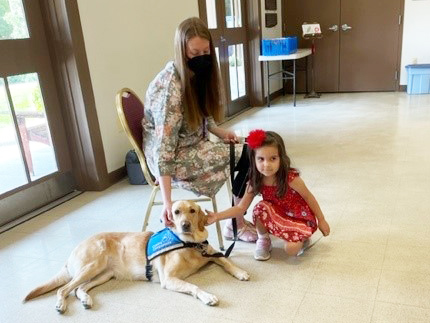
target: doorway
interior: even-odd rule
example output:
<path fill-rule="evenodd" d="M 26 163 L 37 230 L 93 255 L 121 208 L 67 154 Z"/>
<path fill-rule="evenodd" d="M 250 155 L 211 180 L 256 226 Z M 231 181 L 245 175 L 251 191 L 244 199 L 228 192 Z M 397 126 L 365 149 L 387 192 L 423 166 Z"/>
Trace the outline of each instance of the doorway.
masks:
<path fill-rule="evenodd" d="M 64 128 L 64 123 L 50 58 L 39 1 L 27 0 L 2 0 L 0 4 L 0 154 L 0 226 L 72 192 L 76 187 L 71 168 L 70 154 Z"/>
<path fill-rule="evenodd" d="M 199 6 L 200 18 L 207 23 L 209 29 L 213 40 L 220 67 L 221 75 L 224 83 L 227 102 L 226 118 L 232 116 L 249 107 L 249 67 L 248 48 L 246 10 L 246 1 L 242 0 L 199 0 Z"/>
<path fill-rule="evenodd" d="M 299 47 L 311 47 L 311 43 L 301 38 L 302 31 L 300 26 L 305 22 L 310 23 L 315 22 L 319 23 L 324 37 L 315 41 L 316 52 L 314 57 L 315 83 L 315 89 L 319 92 L 389 91 L 394 91 L 398 90 L 399 80 L 400 51 L 403 4 L 403 0 L 381 0 L 377 1 L 369 0 L 329 0 L 325 1 L 313 0 L 283 0 L 284 33 L 288 35 L 296 35 L 300 38 Z M 303 91 L 304 75 L 299 75 L 298 85 L 299 90 Z"/>

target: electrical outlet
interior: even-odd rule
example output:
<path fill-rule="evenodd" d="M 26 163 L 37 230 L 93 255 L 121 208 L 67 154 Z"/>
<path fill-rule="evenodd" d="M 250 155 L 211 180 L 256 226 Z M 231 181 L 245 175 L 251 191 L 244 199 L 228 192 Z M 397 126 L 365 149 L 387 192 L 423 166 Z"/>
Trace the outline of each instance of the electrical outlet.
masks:
<path fill-rule="evenodd" d="M 412 57 L 412 64 L 417 64 L 418 60 L 415 56 L 413 59 Z"/>

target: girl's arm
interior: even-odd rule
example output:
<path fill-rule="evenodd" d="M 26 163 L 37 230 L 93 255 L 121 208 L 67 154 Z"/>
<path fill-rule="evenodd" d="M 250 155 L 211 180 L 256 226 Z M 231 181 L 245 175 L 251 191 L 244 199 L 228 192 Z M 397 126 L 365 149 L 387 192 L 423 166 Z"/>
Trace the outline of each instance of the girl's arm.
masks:
<path fill-rule="evenodd" d="M 239 204 L 221 212 L 216 213 L 205 210 L 208 214 L 207 225 L 209 225 L 217 221 L 225 219 L 243 215 L 247 210 L 252 202 L 255 195 L 252 192 L 252 190 L 248 184 L 245 193 Z"/>
<path fill-rule="evenodd" d="M 302 197 L 306 202 L 315 215 L 318 221 L 318 226 L 324 236 L 329 235 L 330 231 L 330 227 L 325 219 L 321 209 L 317 201 L 314 196 L 309 190 L 306 186 L 302 179 L 298 176 L 289 183 L 289 186 L 302 196 Z"/>

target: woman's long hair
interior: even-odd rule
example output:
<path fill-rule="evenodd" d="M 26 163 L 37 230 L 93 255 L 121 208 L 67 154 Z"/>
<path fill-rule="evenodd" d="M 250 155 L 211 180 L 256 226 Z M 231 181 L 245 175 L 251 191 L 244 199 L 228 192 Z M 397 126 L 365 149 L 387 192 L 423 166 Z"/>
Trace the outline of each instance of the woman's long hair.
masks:
<path fill-rule="evenodd" d="M 291 167 L 291 163 L 290 159 L 287 155 L 283 139 L 276 133 L 272 131 L 266 131 L 266 137 L 259 148 L 265 146 L 272 146 L 277 148 L 279 154 L 280 160 L 280 164 L 279 169 L 276 175 L 277 196 L 281 197 L 285 195 L 288 189 L 288 173 Z M 250 171 L 250 175 L 249 182 L 252 188 L 254 194 L 260 193 L 264 176 L 257 170 L 255 158 L 255 149 L 249 148 Z"/>
<path fill-rule="evenodd" d="M 222 121 L 224 117 L 224 109 L 225 103 L 221 77 L 219 73 L 218 63 L 216 54 L 211 35 L 206 25 L 199 18 L 193 17 L 185 20 L 179 25 L 176 31 L 174 43 L 175 49 L 175 57 L 174 62 L 180 78 L 185 114 L 185 119 L 192 130 L 196 130 L 202 123 L 204 117 L 212 116 L 216 122 Z M 210 54 L 212 61 L 212 70 L 211 75 L 206 84 L 206 101 L 204 107 L 200 107 L 198 101 L 197 96 L 193 87 L 191 80 L 194 74 L 188 67 L 187 63 L 188 59 L 186 54 L 187 44 L 190 39 L 196 36 L 208 40 L 210 44 Z"/>

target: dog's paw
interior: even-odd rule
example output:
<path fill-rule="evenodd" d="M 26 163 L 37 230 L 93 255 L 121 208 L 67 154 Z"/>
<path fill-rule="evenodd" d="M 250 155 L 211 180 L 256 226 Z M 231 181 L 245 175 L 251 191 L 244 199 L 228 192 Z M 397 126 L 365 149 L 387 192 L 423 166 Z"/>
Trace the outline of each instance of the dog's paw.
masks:
<path fill-rule="evenodd" d="M 88 298 L 81 300 L 81 302 L 84 308 L 87 309 L 91 309 L 93 306 L 93 302 L 91 297 L 88 297 Z"/>
<path fill-rule="evenodd" d="M 79 288 L 75 290 L 75 296 L 80 300 L 82 304 L 85 309 L 91 309 L 93 305 L 93 302 L 91 297 L 84 291 Z"/>
<path fill-rule="evenodd" d="M 246 271 L 242 270 L 238 270 L 234 275 L 236 278 L 242 281 L 248 281 L 250 277 L 250 276 Z"/>
<path fill-rule="evenodd" d="M 66 313 L 65 312 L 67 308 L 65 301 L 58 301 L 56 304 L 56 311 L 60 314 Z"/>
<path fill-rule="evenodd" d="M 208 305 L 213 306 L 217 305 L 219 301 L 217 297 L 214 295 L 201 290 L 197 293 L 197 297 L 205 304 Z"/>

